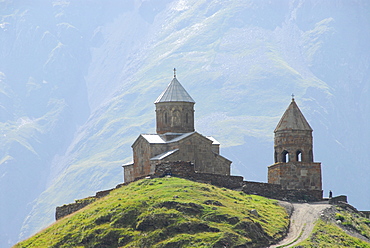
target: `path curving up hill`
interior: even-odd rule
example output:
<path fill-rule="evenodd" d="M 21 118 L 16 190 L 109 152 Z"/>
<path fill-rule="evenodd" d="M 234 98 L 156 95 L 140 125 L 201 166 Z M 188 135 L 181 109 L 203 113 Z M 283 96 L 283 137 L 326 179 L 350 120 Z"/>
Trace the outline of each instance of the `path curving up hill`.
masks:
<path fill-rule="evenodd" d="M 291 221 L 289 231 L 287 236 L 282 241 L 275 245 L 269 246 L 272 248 L 281 246 L 289 244 L 289 245 L 283 247 L 290 247 L 308 238 L 312 231 L 316 221 L 319 217 L 323 210 L 332 206 L 326 202 L 319 202 L 317 203 L 292 203 L 293 207 L 293 212 L 291 216 Z"/>

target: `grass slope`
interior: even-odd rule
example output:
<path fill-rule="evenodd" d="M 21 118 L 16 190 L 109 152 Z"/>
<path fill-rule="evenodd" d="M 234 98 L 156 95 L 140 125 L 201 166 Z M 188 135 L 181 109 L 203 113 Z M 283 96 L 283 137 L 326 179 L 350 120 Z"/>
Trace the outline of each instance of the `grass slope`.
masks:
<path fill-rule="evenodd" d="M 310 237 L 306 240 L 300 243 L 296 247 L 345 247 L 368 248 L 370 247 L 370 243 L 364 241 L 359 238 L 349 235 L 350 234 L 359 236 L 358 234 L 369 240 L 370 238 L 370 220 L 361 215 L 360 213 L 345 206 L 336 206 L 326 210 L 322 218 L 318 220 Z"/>
<path fill-rule="evenodd" d="M 266 246 L 281 238 L 287 230 L 289 222 L 288 216 L 284 209 L 278 205 L 276 201 L 257 196 L 247 195 L 243 193 L 209 185 L 172 177 L 173 178 L 146 179 L 135 182 L 113 191 L 107 196 L 95 202 L 83 209 L 58 221 L 49 227 L 25 241 L 19 243 L 14 247 L 212 247 L 231 247 L 239 245 L 251 245 L 247 247 L 255 247 Z M 255 209 L 258 214 L 250 210 Z"/>
<path fill-rule="evenodd" d="M 349 235 L 336 225 L 332 223 L 327 223 L 322 220 L 319 220 L 316 225 L 310 238 L 300 243 L 294 247 L 299 247 L 303 248 L 307 247 L 348 247 L 365 248 L 369 248 L 370 244 L 358 238 Z"/>

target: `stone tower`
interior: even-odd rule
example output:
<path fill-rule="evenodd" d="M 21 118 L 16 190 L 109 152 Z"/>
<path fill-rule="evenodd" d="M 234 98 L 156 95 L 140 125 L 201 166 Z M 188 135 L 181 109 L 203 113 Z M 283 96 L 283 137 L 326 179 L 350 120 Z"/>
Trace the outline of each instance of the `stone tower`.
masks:
<path fill-rule="evenodd" d="M 176 74 L 174 73 L 174 77 L 172 81 L 162 93 L 155 101 L 156 111 L 156 130 L 157 134 L 172 133 L 188 133 L 194 131 L 194 106 L 195 102 L 179 82 L 176 77 Z M 174 72 L 176 72 L 175 68 Z"/>
<path fill-rule="evenodd" d="M 322 190 L 321 167 L 321 163 L 314 162 L 313 157 L 313 146 L 312 129 L 303 115 L 293 97 L 292 101 L 286 110 L 274 131 L 275 135 L 274 142 L 274 157 L 275 163 L 268 168 L 268 182 L 274 184 L 280 184 L 283 189 L 290 190 Z"/>

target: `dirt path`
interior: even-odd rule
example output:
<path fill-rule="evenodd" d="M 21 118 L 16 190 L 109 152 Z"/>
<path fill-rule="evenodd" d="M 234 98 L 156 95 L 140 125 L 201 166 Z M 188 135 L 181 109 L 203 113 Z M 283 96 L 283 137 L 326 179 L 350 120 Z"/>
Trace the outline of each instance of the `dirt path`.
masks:
<path fill-rule="evenodd" d="M 315 221 L 318 219 L 323 210 L 331 206 L 325 202 L 321 202 L 319 203 L 294 203 L 292 204 L 294 208 L 293 212 L 291 216 L 291 222 L 289 230 L 287 237 L 277 244 L 269 247 L 271 248 L 281 246 L 286 247 L 290 247 L 308 238 L 312 231 L 314 226 Z M 283 246 L 288 244 L 291 243 L 291 244 L 287 246 Z"/>

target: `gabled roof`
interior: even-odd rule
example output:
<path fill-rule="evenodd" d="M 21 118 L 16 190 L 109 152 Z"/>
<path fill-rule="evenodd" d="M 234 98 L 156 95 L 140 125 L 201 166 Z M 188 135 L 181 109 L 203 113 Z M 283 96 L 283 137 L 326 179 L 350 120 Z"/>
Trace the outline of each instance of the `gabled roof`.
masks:
<path fill-rule="evenodd" d="M 288 130 L 298 130 L 309 131 L 313 131 L 309 124 L 303 115 L 293 98 L 292 101 L 288 107 L 283 115 L 274 131 L 274 132 Z"/>
<path fill-rule="evenodd" d="M 141 134 L 141 136 L 151 144 L 163 144 L 167 142 L 159 135 L 157 134 Z"/>
<path fill-rule="evenodd" d="M 213 142 L 212 144 L 215 145 L 220 145 L 220 144 L 214 137 L 210 136 L 206 136 L 206 138 L 207 138 Z"/>
<path fill-rule="evenodd" d="M 213 142 L 212 143 L 212 144 L 217 145 L 221 144 L 214 138 L 210 136 L 204 136 L 196 132 L 190 132 L 188 133 L 182 133 L 177 137 L 168 141 L 166 141 L 163 135 L 155 134 L 141 134 L 137 139 L 132 146 L 133 146 L 140 137 L 144 138 L 149 144 L 161 144 L 178 142 L 179 141 L 194 134 L 197 134 Z"/>
<path fill-rule="evenodd" d="M 154 157 L 153 157 L 150 159 L 151 161 L 156 160 L 161 160 L 169 156 L 178 151 L 179 151 L 179 149 L 175 149 L 173 150 L 167 151 Z"/>
<path fill-rule="evenodd" d="M 198 132 L 193 131 L 195 132 L 184 133 L 177 137 L 166 142 L 169 143 L 176 142 L 181 140 Z"/>
<path fill-rule="evenodd" d="M 196 103 L 183 87 L 177 79 L 178 78 L 174 77 L 170 84 L 167 87 L 156 100 L 154 103 L 165 102 L 189 102 Z"/>

